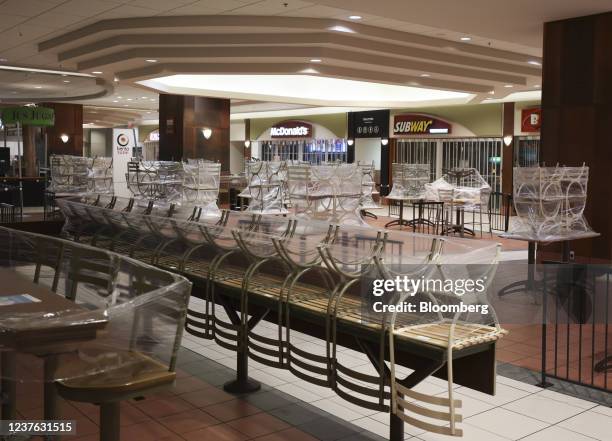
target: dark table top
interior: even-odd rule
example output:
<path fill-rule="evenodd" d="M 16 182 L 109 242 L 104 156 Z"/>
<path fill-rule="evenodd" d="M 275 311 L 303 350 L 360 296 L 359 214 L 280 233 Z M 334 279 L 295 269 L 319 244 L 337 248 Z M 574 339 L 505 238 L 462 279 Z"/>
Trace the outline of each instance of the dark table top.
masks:
<path fill-rule="evenodd" d="M 108 323 L 102 311 L 89 311 L 78 304 L 67 299 L 62 295 L 54 293 L 51 289 L 43 285 L 37 284 L 27 277 L 11 269 L 0 268 L 0 297 L 26 294 L 40 301 L 0 306 L 0 346 L 18 351 L 25 351 L 38 350 L 49 345 L 54 345 L 92 339 L 96 337 L 97 330 L 102 328 Z M 62 317 L 62 319 L 54 318 L 51 314 Z"/>

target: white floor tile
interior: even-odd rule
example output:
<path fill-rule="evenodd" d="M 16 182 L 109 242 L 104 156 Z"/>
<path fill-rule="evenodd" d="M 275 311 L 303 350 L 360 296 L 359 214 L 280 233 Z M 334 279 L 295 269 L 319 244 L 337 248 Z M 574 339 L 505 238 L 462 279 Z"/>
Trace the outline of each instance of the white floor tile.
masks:
<path fill-rule="evenodd" d="M 578 407 L 548 398 L 538 394 L 534 394 L 501 406 L 505 409 L 513 411 L 550 424 L 554 424 L 583 412 L 584 410 Z"/>
<path fill-rule="evenodd" d="M 456 411 L 465 418 L 493 409 L 495 405 L 476 399 L 464 394 L 459 392 L 454 392 L 454 399 L 459 399 L 462 403 L 462 407 Z"/>
<path fill-rule="evenodd" d="M 352 421 L 352 423 L 370 432 L 387 439 L 389 435 L 389 428 L 388 424 L 380 422 L 374 419 L 366 417 Z"/>
<path fill-rule="evenodd" d="M 608 416 L 612 418 L 612 407 L 602 406 L 603 405 L 599 405 L 590 410 L 593 410 L 591 411 L 595 412 Z"/>
<path fill-rule="evenodd" d="M 597 406 L 597 403 L 596 403 L 567 395 L 563 394 L 550 390 L 541 390 L 537 395 L 553 400 L 558 401 L 586 410 L 591 409 Z"/>
<path fill-rule="evenodd" d="M 310 403 L 321 400 L 321 397 L 302 388 L 294 384 L 287 383 L 282 385 L 276 386 L 276 389 L 295 397 L 305 402 Z"/>
<path fill-rule="evenodd" d="M 425 433 L 425 431 L 421 429 L 415 427 L 408 424 L 404 424 L 404 431 L 406 435 L 413 436 L 419 436 Z M 377 413 L 369 417 L 375 420 L 388 425 L 389 423 L 390 417 L 389 413 L 385 413 L 381 412 L 382 413 Z"/>
<path fill-rule="evenodd" d="M 612 418 L 597 412 L 587 411 L 560 423 L 559 426 L 602 441 L 609 441 L 612 434 Z"/>
<path fill-rule="evenodd" d="M 497 378 L 497 384 L 502 384 L 513 387 L 517 389 L 532 393 L 536 393 L 542 391 L 543 389 L 537 386 L 526 383 L 509 378 L 499 375 L 495 378 Z"/>
<path fill-rule="evenodd" d="M 276 387 L 282 384 L 286 384 L 286 381 L 266 372 L 259 370 L 249 370 L 249 376 L 254 379 L 267 385 L 272 387 Z"/>
<path fill-rule="evenodd" d="M 502 408 L 496 408 L 486 412 L 467 418 L 466 423 L 477 427 L 511 440 L 517 440 L 549 426 L 549 424 Z"/>
<path fill-rule="evenodd" d="M 496 395 L 493 396 L 467 388 L 462 388 L 461 393 L 491 404 L 498 406 L 520 399 L 530 394 L 531 393 L 501 384 L 497 384 L 496 391 Z"/>
<path fill-rule="evenodd" d="M 311 403 L 313 405 L 339 418 L 343 419 L 347 421 L 353 421 L 359 419 L 363 417 L 362 415 L 349 409 L 345 406 L 337 403 L 332 399 L 328 398 Z"/>
<path fill-rule="evenodd" d="M 456 439 L 468 441 L 508 441 L 508 439 L 471 425 L 465 424 L 459 424 L 459 426 L 463 431 L 463 437 Z M 433 433 L 424 433 L 418 436 L 418 439 L 424 441 L 452 441 L 454 437 L 446 435 L 442 435 Z"/>
<path fill-rule="evenodd" d="M 593 441 L 593 438 L 588 437 L 572 431 L 563 428 L 558 426 L 552 426 L 545 429 L 528 436 L 520 441 Z"/>

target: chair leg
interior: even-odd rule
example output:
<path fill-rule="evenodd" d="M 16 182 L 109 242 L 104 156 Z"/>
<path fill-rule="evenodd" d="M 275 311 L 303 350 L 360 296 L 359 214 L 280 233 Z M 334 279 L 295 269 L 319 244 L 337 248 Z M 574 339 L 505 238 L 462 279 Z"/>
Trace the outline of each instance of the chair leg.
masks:
<path fill-rule="evenodd" d="M 118 441 L 120 438 L 120 402 L 108 402 L 100 404 L 100 441 Z"/>

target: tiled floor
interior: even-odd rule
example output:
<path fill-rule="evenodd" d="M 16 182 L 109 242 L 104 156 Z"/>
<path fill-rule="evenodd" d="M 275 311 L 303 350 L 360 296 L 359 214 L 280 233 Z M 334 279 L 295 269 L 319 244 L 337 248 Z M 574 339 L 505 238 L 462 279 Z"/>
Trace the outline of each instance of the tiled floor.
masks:
<path fill-rule="evenodd" d="M 609 440 L 612 432 L 612 412 L 609 407 L 602 406 L 597 403 L 573 397 L 498 375 L 497 395 L 491 396 L 460 386 L 455 387 L 456 394 L 462 401 L 464 440 L 469 441 L 492 440 L 516 440 L 521 439 L 554 441 L 566 439 L 588 439 Z M 387 439 L 389 414 L 364 409 L 342 400 L 333 391 L 304 382 L 287 371 L 272 368 L 250 360 L 250 376 L 266 385 L 329 413 L 351 424 Z M 183 342 L 185 347 L 214 360 L 220 364 L 235 370 L 235 354 L 218 346 L 213 342 L 186 335 Z M 362 354 L 342 348 L 342 357 L 345 364 L 365 373 L 373 373 L 370 363 Z M 430 377 L 415 389 L 430 394 L 445 395 L 446 382 Z M 445 436 L 435 435 L 406 425 L 406 439 L 427 441 L 449 439 Z M 292 333 L 292 337 L 305 344 L 318 344 L 317 340 L 303 334 Z M 268 332 L 272 335 L 276 330 L 276 326 L 266 322 L 262 322 L 258 325 L 266 329 L 259 332 L 264 335 Z M 340 438 L 324 437 L 325 431 L 317 427 L 314 436 L 327 441 Z"/>

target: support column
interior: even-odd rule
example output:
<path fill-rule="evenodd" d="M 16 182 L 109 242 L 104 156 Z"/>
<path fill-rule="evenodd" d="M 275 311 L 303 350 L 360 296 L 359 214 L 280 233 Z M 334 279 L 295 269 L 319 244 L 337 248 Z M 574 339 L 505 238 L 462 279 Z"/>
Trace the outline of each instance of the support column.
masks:
<path fill-rule="evenodd" d="M 223 172 L 229 170 L 230 132 L 230 99 L 225 99 L 191 96 L 161 94 L 159 101 L 159 114 L 160 136 L 159 159 L 176 161 L 198 158 L 221 162 Z M 203 129 L 210 129 L 211 133 L 208 139 L 204 136 Z"/>
<path fill-rule="evenodd" d="M 502 181 L 502 192 L 508 194 L 513 194 L 513 174 L 514 152 L 514 143 L 515 145 L 514 132 L 515 106 L 515 102 L 507 102 L 503 104 L 502 137 L 511 136 L 512 138 L 510 145 L 506 146 L 504 142 L 502 146 L 503 152 L 501 171 Z"/>
<path fill-rule="evenodd" d="M 83 156 L 83 106 L 79 104 L 51 103 L 42 103 L 43 107 L 53 108 L 55 112 L 55 126 L 44 128 L 47 135 L 47 155 L 58 154 Z M 61 138 L 62 134 L 68 136 L 67 142 L 63 142 Z"/>
<path fill-rule="evenodd" d="M 23 135 L 23 155 L 24 175 L 27 177 L 33 177 L 38 176 L 36 166 L 37 158 L 36 151 L 35 134 L 36 128 L 29 126 L 24 126 L 22 131 Z"/>
<path fill-rule="evenodd" d="M 612 224 L 610 220 L 612 213 L 612 186 L 610 182 L 610 171 L 612 167 L 612 138 L 610 132 L 612 125 L 612 59 L 612 13 L 601 14 L 546 23 L 544 28 L 541 151 L 540 158 L 549 165 L 558 164 L 570 166 L 579 166 L 585 163 L 590 167 L 588 199 L 585 215 L 594 230 L 602 234 L 600 238 L 571 242 L 576 255 L 596 261 L 612 259 Z"/>

